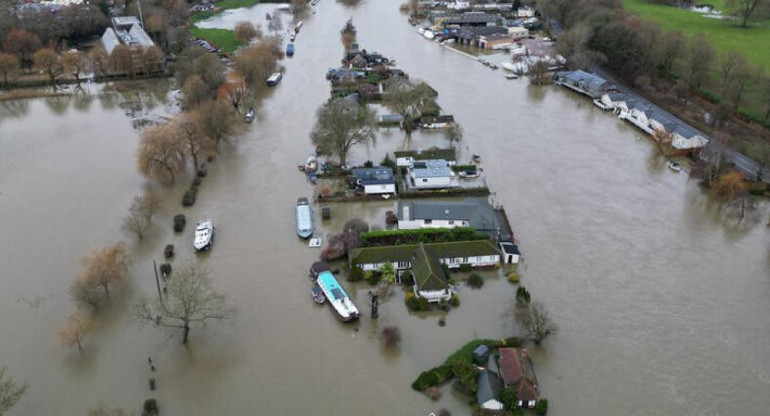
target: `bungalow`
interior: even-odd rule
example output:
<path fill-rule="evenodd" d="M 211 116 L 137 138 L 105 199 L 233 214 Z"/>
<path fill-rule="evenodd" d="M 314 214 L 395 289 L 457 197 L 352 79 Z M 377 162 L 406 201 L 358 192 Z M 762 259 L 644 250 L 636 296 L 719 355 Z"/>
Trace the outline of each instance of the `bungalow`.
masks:
<path fill-rule="evenodd" d="M 455 187 L 459 186 L 456 176 L 444 159 L 434 159 L 432 160 L 416 160 L 411 162 L 408 168 L 408 179 L 407 187 L 414 189 L 441 189 Z"/>
<path fill-rule="evenodd" d="M 526 349 L 508 348 L 500 348 L 498 365 L 501 379 L 504 387 L 511 387 L 515 389 L 518 405 L 525 408 L 530 408 L 534 407 L 539 397 L 539 389 L 533 366 Z"/>
<path fill-rule="evenodd" d="M 499 225 L 496 219 L 495 211 L 486 198 L 466 198 L 460 201 L 434 200 L 422 200 L 400 201 L 397 208 L 398 228 L 402 230 L 429 228 L 442 228 L 471 227 L 480 232 L 486 232 L 495 237 Z"/>
<path fill-rule="evenodd" d="M 595 99 L 601 97 L 606 93 L 616 91 L 616 87 L 599 76 L 580 70 L 574 71 L 563 71 L 555 73 L 553 78 L 554 84 L 564 86 L 582 94 L 587 95 Z"/>
<path fill-rule="evenodd" d="M 414 160 L 442 159 L 446 161 L 449 166 L 452 166 L 456 164 L 456 153 L 455 149 L 443 149 L 434 148 L 426 150 L 418 149 L 419 150 L 395 151 L 394 155 L 396 159 L 396 163 L 398 167 L 408 167 Z"/>
<path fill-rule="evenodd" d="M 414 280 L 413 292 L 418 296 L 425 298 L 431 303 L 443 301 L 448 301 L 452 295 L 451 285 L 448 283 L 448 279 L 438 259 L 426 250 L 425 245 L 421 243 L 415 251 L 411 259 L 412 272 Z"/>
<path fill-rule="evenodd" d="M 491 267 L 500 264 L 500 253 L 491 242 L 484 240 L 436 243 L 424 243 L 424 248 L 438 259 L 440 263 L 445 264 L 450 268 L 457 268 L 466 263 L 472 267 Z M 374 270 L 379 270 L 382 265 L 390 262 L 397 271 L 402 272 L 410 268 L 413 255 L 417 248 L 417 244 L 405 245 L 357 248 L 349 251 L 348 260 L 351 267 L 360 267 L 363 271 Z"/>
<path fill-rule="evenodd" d="M 482 409 L 500 411 L 504 409 L 504 405 L 500 400 L 500 396 L 502 389 L 502 384 L 500 379 L 497 374 L 487 369 L 481 369 L 477 375 L 478 386 L 477 391 L 477 403 Z"/>
<path fill-rule="evenodd" d="M 351 172 L 357 186 L 364 191 L 365 194 L 396 194 L 395 180 L 393 170 L 389 167 L 378 166 L 370 168 L 355 168 Z"/>
<path fill-rule="evenodd" d="M 424 116 L 420 118 L 420 124 L 422 128 L 434 129 L 445 128 L 449 127 L 450 125 L 454 124 L 454 119 L 452 115 L 441 115 L 437 116 Z"/>
<path fill-rule="evenodd" d="M 529 34 L 529 30 L 523 27 L 519 26 L 510 26 L 512 27 L 508 27 L 508 35 L 512 37 L 513 39 L 518 40 L 522 39 L 527 38 Z"/>

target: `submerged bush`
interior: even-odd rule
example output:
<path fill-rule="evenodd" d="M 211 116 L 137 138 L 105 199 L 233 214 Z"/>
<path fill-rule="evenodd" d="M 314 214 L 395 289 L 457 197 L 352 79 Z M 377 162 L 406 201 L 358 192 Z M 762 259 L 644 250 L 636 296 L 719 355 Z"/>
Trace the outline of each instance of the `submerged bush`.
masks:
<path fill-rule="evenodd" d="M 469 276 L 468 281 L 468 285 L 473 288 L 480 288 L 483 286 L 484 282 L 483 278 L 478 274 L 474 273 Z"/>

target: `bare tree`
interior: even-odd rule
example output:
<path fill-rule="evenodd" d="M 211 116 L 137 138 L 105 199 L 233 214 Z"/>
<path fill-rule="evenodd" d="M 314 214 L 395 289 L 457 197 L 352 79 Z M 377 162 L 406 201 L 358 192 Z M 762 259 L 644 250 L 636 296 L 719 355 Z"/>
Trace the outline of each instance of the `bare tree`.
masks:
<path fill-rule="evenodd" d="M 692 86 L 699 89 L 708 79 L 716 55 L 716 51 L 704 34 L 698 33 L 691 38 L 690 42 L 685 71 L 687 82 Z"/>
<path fill-rule="evenodd" d="M 90 320 L 77 313 L 73 313 L 68 317 L 67 321 L 61 329 L 57 332 L 57 336 L 60 342 L 63 347 L 70 348 L 76 345 L 78 350 L 82 355 L 83 351 L 82 342 L 87 333 L 93 328 L 93 322 Z"/>
<path fill-rule="evenodd" d="M 460 124 L 455 122 L 455 123 L 450 124 L 450 126 L 444 130 L 445 137 L 449 143 L 450 148 L 454 148 L 456 144 L 462 140 L 463 136 L 463 129 Z"/>
<path fill-rule="evenodd" d="M 747 27 L 748 21 L 753 17 L 756 10 L 760 5 L 767 5 L 767 0 L 726 0 L 725 5 L 731 13 L 737 14 L 741 19 L 741 27 Z"/>
<path fill-rule="evenodd" d="M 77 278 L 71 285 L 69 291 L 70 298 L 73 300 L 78 307 L 86 307 L 92 309 L 93 311 L 97 311 L 101 300 L 101 294 L 97 288 L 91 286 L 80 278 Z"/>
<path fill-rule="evenodd" d="M 186 149 L 186 153 L 192 158 L 194 166 L 196 170 L 200 168 L 199 160 L 199 156 L 202 152 L 210 150 L 212 142 L 207 140 L 194 116 L 188 113 L 183 113 L 173 122 L 180 140 L 184 145 Z"/>
<path fill-rule="evenodd" d="M 183 95 L 183 99 L 184 107 L 188 109 L 196 106 L 210 98 L 210 94 L 211 92 L 208 85 L 203 81 L 199 75 L 193 74 L 187 78 L 181 90 Z"/>
<path fill-rule="evenodd" d="M 8 87 L 9 85 L 9 78 L 11 79 L 15 78 L 18 73 L 20 69 L 20 63 L 19 59 L 15 56 L 10 54 L 4 53 L 0 53 L 0 74 L 3 78 L 3 86 Z"/>
<path fill-rule="evenodd" d="M 130 77 L 134 77 L 134 64 L 129 46 L 127 46 L 122 44 L 115 47 L 109 55 L 109 69 L 115 74 L 126 75 Z"/>
<path fill-rule="evenodd" d="M 192 324 L 199 323 L 204 324 L 210 321 L 219 321 L 231 318 L 237 313 L 237 309 L 230 305 L 226 295 L 217 292 L 211 288 L 208 273 L 194 263 L 188 263 L 175 270 L 173 279 L 168 281 L 163 303 L 145 298 L 136 305 L 136 313 L 140 322 L 144 324 L 152 323 L 156 325 L 166 327 L 179 328 L 183 330 L 182 344 L 187 344 Z"/>
<path fill-rule="evenodd" d="M 742 174 L 736 170 L 730 170 L 718 176 L 715 182 L 711 184 L 710 188 L 712 195 L 727 202 L 731 202 L 745 193 L 747 186 Z"/>
<path fill-rule="evenodd" d="M 49 78 L 51 85 L 55 87 L 55 81 L 57 77 L 63 73 L 62 63 L 58 54 L 52 48 L 41 48 L 33 55 L 33 59 L 35 67 L 45 72 Z"/>
<path fill-rule="evenodd" d="M 175 76 L 180 85 L 184 85 L 190 76 L 197 75 L 208 86 L 209 90 L 213 92 L 220 85 L 224 78 L 225 67 L 221 61 L 215 54 L 212 54 L 197 46 L 193 46 L 186 49 L 180 53 L 175 66 Z"/>
<path fill-rule="evenodd" d="M 531 84 L 540 85 L 545 84 L 548 77 L 548 69 L 549 65 L 547 61 L 541 59 L 531 65 L 527 74 L 529 76 Z"/>
<path fill-rule="evenodd" d="M 543 304 L 538 301 L 534 301 L 530 303 L 524 303 L 517 305 L 515 313 L 516 318 L 527 332 L 527 337 L 537 345 L 539 345 L 548 337 L 557 333 L 558 329 L 556 325 L 551 320 Z"/>
<path fill-rule="evenodd" d="M 203 103 L 197 107 L 194 113 L 194 117 L 200 130 L 212 143 L 214 149 L 218 149 L 220 143 L 225 142 L 231 137 L 234 131 L 234 124 L 231 122 L 233 118 L 233 113 L 230 106 L 226 102 L 218 100 L 211 100 Z"/>
<path fill-rule="evenodd" d="M 281 47 L 280 38 L 274 37 L 268 37 L 261 40 L 240 53 L 235 59 L 235 66 L 252 86 L 263 85 L 264 81 L 277 69 L 277 61 L 283 57 L 283 51 Z"/>
<path fill-rule="evenodd" d="M 559 53 L 566 57 L 571 67 L 577 69 L 590 70 L 594 64 L 605 60 L 603 56 L 590 48 L 589 42 L 593 34 L 591 26 L 585 23 L 579 23 L 568 30 L 560 37 L 556 47 Z"/>
<path fill-rule="evenodd" d="M 152 218 L 160 206 L 160 199 L 152 195 L 146 195 L 142 196 L 136 196 L 129 208 L 129 212 L 123 220 L 122 227 L 124 231 L 137 237 L 137 239 L 142 240 L 144 234 L 152 222 Z"/>
<path fill-rule="evenodd" d="M 61 61 L 64 71 L 71 73 L 75 78 L 78 83 L 80 83 L 80 74 L 84 72 L 86 66 L 86 62 L 83 55 L 80 51 L 74 50 L 66 52 L 62 55 Z"/>
<path fill-rule="evenodd" d="M 184 149 L 177 136 L 173 134 L 169 125 L 165 124 L 151 127 L 146 129 L 142 134 L 137 154 L 138 171 L 146 177 L 169 183 L 173 183 L 177 175 L 185 170 L 186 165 Z"/>
<path fill-rule="evenodd" d="M 679 31 L 670 31 L 665 33 L 659 46 L 658 53 L 659 57 L 658 60 L 664 72 L 671 74 L 674 70 L 677 63 L 679 61 L 685 50 L 687 43 L 685 36 Z"/>
<path fill-rule="evenodd" d="M 95 75 L 103 76 L 107 75 L 109 68 L 109 56 L 106 51 L 101 45 L 97 45 L 92 48 L 88 53 L 88 59 L 90 63 L 91 69 Z"/>
<path fill-rule="evenodd" d="M 9 377 L 6 376 L 6 368 L 3 366 L 0 370 L 0 416 L 4 415 L 19 402 L 29 388 L 29 384 L 19 384 Z"/>
<path fill-rule="evenodd" d="M 116 243 L 95 251 L 84 259 L 84 269 L 79 278 L 86 284 L 91 287 L 100 287 L 104 289 L 106 295 L 109 299 L 110 295 L 109 287 L 124 280 L 128 277 L 128 268 L 130 261 L 128 253 L 123 243 Z"/>
<path fill-rule="evenodd" d="M 268 23 L 268 30 L 272 32 L 275 36 L 276 35 L 283 30 L 283 24 L 279 14 L 275 13 L 272 17 Z"/>
<path fill-rule="evenodd" d="M 254 38 L 262 37 L 262 32 L 256 28 L 251 22 L 246 21 L 242 21 L 237 23 L 234 29 L 234 34 L 235 38 L 241 42 L 246 43 L 250 42 Z"/>
<path fill-rule="evenodd" d="M 27 68 L 32 62 L 32 57 L 35 51 L 39 49 L 41 45 L 41 42 L 38 36 L 24 29 L 12 29 L 5 37 L 3 41 L 4 52 L 15 55 L 19 58 L 21 65 Z"/>
<path fill-rule="evenodd" d="M 303 15 L 307 12 L 308 8 L 308 0 L 291 0 L 290 5 L 291 11 L 294 17 L 295 21 L 299 19 Z"/>
<path fill-rule="evenodd" d="M 144 49 L 141 56 L 145 72 L 152 74 L 161 71 L 162 69 L 165 58 L 165 56 L 163 52 L 158 46 L 154 45 Z"/>
<path fill-rule="evenodd" d="M 366 144 L 374 141 L 375 115 L 373 111 L 345 98 L 337 98 L 326 103 L 318 110 L 316 126 L 311 134 L 312 140 L 325 153 L 336 155 L 340 158 L 340 164 L 345 166 L 350 149 L 357 144 Z"/>
<path fill-rule="evenodd" d="M 413 127 L 413 121 L 419 114 L 420 109 L 427 101 L 436 97 L 436 93 L 429 85 L 424 82 L 420 82 L 415 84 L 405 78 L 399 78 L 392 81 L 385 91 L 384 100 L 384 104 L 398 114 L 403 118 L 402 125 L 407 135 L 411 134 Z"/>

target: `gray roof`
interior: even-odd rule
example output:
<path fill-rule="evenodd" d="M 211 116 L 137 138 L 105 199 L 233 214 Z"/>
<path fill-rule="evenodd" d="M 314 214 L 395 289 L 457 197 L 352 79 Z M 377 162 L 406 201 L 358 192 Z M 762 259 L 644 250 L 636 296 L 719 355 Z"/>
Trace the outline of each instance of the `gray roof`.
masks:
<path fill-rule="evenodd" d="M 497 223 L 495 213 L 493 208 L 485 198 L 466 198 L 460 201 L 442 200 L 423 200 L 401 201 L 398 204 L 398 208 L 399 218 L 404 218 L 404 207 L 408 207 L 411 220 L 418 219 L 445 220 L 468 220 L 471 228 L 472 227 L 479 231 L 494 230 L 497 228 Z"/>
<path fill-rule="evenodd" d="M 436 17 L 437 20 L 443 17 L 444 19 L 443 24 L 448 25 L 478 24 L 485 23 L 493 23 L 497 21 L 500 16 L 495 14 L 490 14 L 482 12 L 466 12 L 466 13 L 441 16 Z"/>
<path fill-rule="evenodd" d="M 415 178 L 431 178 L 450 177 L 454 175 L 451 169 L 445 166 L 446 167 L 426 168 L 417 168 L 412 170 L 412 176 Z"/>
<path fill-rule="evenodd" d="M 135 16 L 118 16 L 112 18 L 113 25 L 118 26 L 127 26 L 129 27 L 135 25 L 140 25 L 141 23 L 139 19 Z"/>
<path fill-rule="evenodd" d="M 371 168 L 356 168 L 352 170 L 352 175 L 359 181 L 361 185 L 386 184 L 395 183 L 394 178 L 393 170 L 389 167 L 378 166 Z"/>
<path fill-rule="evenodd" d="M 489 36 L 493 34 L 508 34 L 508 29 L 504 27 L 496 26 L 485 26 L 483 27 L 473 27 L 461 28 L 458 32 L 458 36 L 462 39 L 473 39 L 477 38 L 481 36 Z"/>
<path fill-rule="evenodd" d="M 443 159 L 449 161 L 456 161 L 456 153 L 455 149 L 446 149 L 430 148 L 432 149 L 422 150 L 394 151 L 394 155 L 396 158 L 411 157 L 416 160 L 435 159 Z"/>
<path fill-rule="evenodd" d="M 425 116 L 421 117 L 420 121 L 424 124 L 441 123 L 453 123 L 454 119 L 452 115 L 440 115 L 438 116 Z"/>
<path fill-rule="evenodd" d="M 601 77 L 581 70 L 577 70 L 573 71 L 563 71 L 555 73 L 555 80 L 570 84 L 578 87 L 586 91 L 595 97 L 599 97 L 605 92 L 612 90 L 614 86 Z"/>
<path fill-rule="evenodd" d="M 120 42 L 116 35 L 115 31 L 111 28 L 107 28 L 101 39 L 102 44 L 107 54 L 111 54 L 114 49 L 120 44 Z"/>
<path fill-rule="evenodd" d="M 493 372 L 486 369 L 481 369 L 478 374 L 477 404 L 482 404 L 493 399 L 500 400 L 500 394 L 502 390 L 502 383 L 498 375 Z"/>

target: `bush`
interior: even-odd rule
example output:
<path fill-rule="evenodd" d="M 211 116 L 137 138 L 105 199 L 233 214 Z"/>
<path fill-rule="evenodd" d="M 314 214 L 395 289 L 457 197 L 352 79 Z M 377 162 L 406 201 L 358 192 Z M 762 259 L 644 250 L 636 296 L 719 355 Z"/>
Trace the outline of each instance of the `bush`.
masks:
<path fill-rule="evenodd" d="M 517 288 L 516 295 L 516 302 L 528 305 L 530 303 L 531 297 L 530 293 L 522 286 L 521 286 Z"/>
<path fill-rule="evenodd" d="M 458 294 L 457 296 L 456 292 L 454 295 L 453 293 L 450 299 L 450 303 L 453 307 L 457 307 L 460 306 L 460 299 Z"/>
<path fill-rule="evenodd" d="M 385 347 L 395 347 L 401 340 L 401 336 L 400 329 L 395 326 L 386 326 L 381 330 L 380 338 L 382 342 Z"/>
<path fill-rule="evenodd" d="M 192 185 L 193 187 L 197 187 L 201 185 L 202 181 L 203 180 L 199 177 L 195 177 L 193 180 Z"/>
<path fill-rule="evenodd" d="M 389 155 L 386 154 L 385 158 L 381 161 L 381 166 L 388 167 L 389 167 L 395 170 L 397 166 L 395 161 L 389 158 Z"/>
<path fill-rule="evenodd" d="M 538 400 L 534 408 L 534 412 L 538 415 L 543 416 L 547 414 L 548 408 L 548 400 L 546 399 L 542 399 Z"/>
<path fill-rule="evenodd" d="M 472 268 L 471 264 L 465 263 L 464 263 L 460 265 L 458 269 L 461 272 L 468 272 L 472 271 L 473 268 Z"/>
<path fill-rule="evenodd" d="M 196 194 L 197 193 L 192 190 L 188 190 L 184 195 L 182 201 L 182 205 L 185 206 L 191 206 L 195 204 L 196 198 Z"/>
<path fill-rule="evenodd" d="M 484 282 L 483 278 L 478 274 L 474 273 L 469 276 L 468 281 L 468 285 L 473 288 L 480 288 L 483 286 Z"/>
<path fill-rule="evenodd" d="M 429 302 L 424 297 L 418 297 L 414 292 L 410 291 L 405 294 L 405 302 L 409 309 L 413 311 L 422 311 L 427 310 L 429 306 Z"/>
<path fill-rule="evenodd" d="M 418 301 L 419 309 L 420 311 L 424 311 L 429 309 L 430 304 L 426 298 L 422 297 L 418 297 Z"/>
<path fill-rule="evenodd" d="M 172 272 L 172 269 L 171 264 L 167 263 L 162 263 L 159 268 L 161 274 L 164 278 L 170 276 Z"/>
<path fill-rule="evenodd" d="M 355 282 L 360 281 L 364 278 L 364 273 L 361 267 L 357 266 L 353 266 L 348 274 L 347 279 L 350 282 Z"/>
<path fill-rule="evenodd" d="M 357 234 L 361 234 L 369 231 L 369 225 L 367 222 L 357 218 L 348 220 L 344 223 L 343 227 L 343 231 L 353 230 Z"/>
<path fill-rule="evenodd" d="M 374 166 L 372 161 L 371 160 L 367 160 L 364 164 L 363 166 L 366 168 L 372 168 Z"/>
<path fill-rule="evenodd" d="M 375 271 L 366 271 L 364 274 L 364 278 L 367 282 L 368 284 L 372 286 L 377 285 L 380 281 L 382 277 L 382 273 Z"/>
<path fill-rule="evenodd" d="M 520 275 L 515 271 L 511 271 L 513 272 L 508 273 L 507 278 L 508 282 L 516 284 L 519 283 L 520 279 Z"/>
<path fill-rule="evenodd" d="M 170 244 L 168 245 L 166 245 L 164 249 L 164 257 L 167 259 L 174 257 L 174 245 Z"/>
<path fill-rule="evenodd" d="M 434 368 L 420 374 L 416 380 L 412 384 L 412 388 L 417 391 L 423 391 L 429 387 L 435 386 L 440 383 L 440 378 L 438 373 L 435 368 Z"/>
<path fill-rule="evenodd" d="M 395 214 L 392 210 L 388 210 L 385 215 L 386 215 L 385 221 L 387 225 L 393 225 L 397 224 L 398 220 L 397 216 Z"/>
<path fill-rule="evenodd" d="M 146 399 L 143 405 L 143 414 L 148 415 L 157 415 L 158 413 L 158 407 L 156 399 Z"/>
<path fill-rule="evenodd" d="M 186 224 L 186 219 L 185 215 L 181 214 L 179 214 L 174 216 L 173 223 L 173 228 L 175 232 L 182 232 Z"/>
<path fill-rule="evenodd" d="M 517 399 L 516 389 L 513 386 L 509 386 L 502 389 L 500 396 L 502 402 L 506 409 L 512 410 L 518 407 L 516 403 Z"/>

